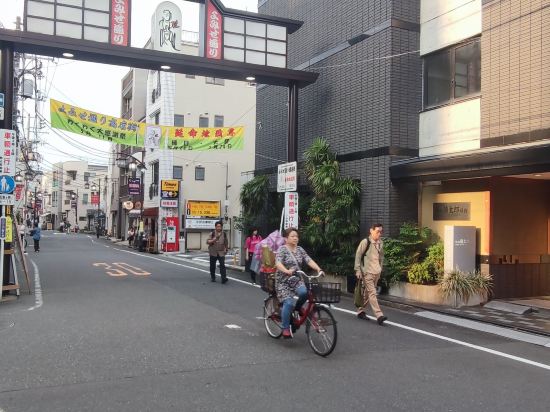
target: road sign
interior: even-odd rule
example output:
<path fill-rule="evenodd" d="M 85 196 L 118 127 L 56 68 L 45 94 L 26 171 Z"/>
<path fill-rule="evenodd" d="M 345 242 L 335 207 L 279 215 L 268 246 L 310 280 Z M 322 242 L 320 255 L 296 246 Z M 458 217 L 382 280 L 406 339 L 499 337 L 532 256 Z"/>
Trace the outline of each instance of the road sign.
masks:
<path fill-rule="evenodd" d="M 298 193 L 294 192 L 285 192 L 285 210 L 284 227 L 285 229 L 291 227 L 298 228 Z"/>
<path fill-rule="evenodd" d="M 16 139 L 16 134 L 14 130 L 0 129 L 0 174 L 14 176 L 16 172 L 16 152 L 17 148 Z"/>
<path fill-rule="evenodd" d="M 15 195 L 13 194 L 0 194 L 0 205 L 4 206 L 7 205 L 15 205 Z"/>
<path fill-rule="evenodd" d="M 9 194 L 13 193 L 14 190 L 16 185 L 13 177 L 4 175 L 0 175 L 0 194 Z"/>
<path fill-rule="evenodd" d="M 278 179 L 277 192 L 291 192 L 297 190 L 297 162 L 290 162 L 278 166 Z"/>

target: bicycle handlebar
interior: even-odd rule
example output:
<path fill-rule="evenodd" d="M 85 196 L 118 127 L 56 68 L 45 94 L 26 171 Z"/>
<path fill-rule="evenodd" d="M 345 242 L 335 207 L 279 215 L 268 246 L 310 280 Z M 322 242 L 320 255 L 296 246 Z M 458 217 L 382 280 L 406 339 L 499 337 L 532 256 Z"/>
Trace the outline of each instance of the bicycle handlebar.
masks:
<path fill-rule="evenodd" d="M 298 270 L 294 272 L 296 273 L 294 274 L 299 275 L 308 279 L 308 280 L 315 279 L 325 276 L 325 273 L 322 271 L 320 271 L 316 274 L 318 275 L 308 275 L 304 272 L 300 270 Z"/>

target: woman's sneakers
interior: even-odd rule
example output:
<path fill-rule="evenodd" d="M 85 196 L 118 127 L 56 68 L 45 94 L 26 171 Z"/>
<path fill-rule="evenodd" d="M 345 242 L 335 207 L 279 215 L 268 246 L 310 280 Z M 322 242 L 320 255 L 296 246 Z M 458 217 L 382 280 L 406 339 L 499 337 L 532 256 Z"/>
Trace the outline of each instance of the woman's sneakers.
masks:
<path fill-rule="evenodd" d="M 290 328 L 286 328 L 288 329 L 283 329 L 282 335 L 284 339 L 292 339 L 293 337 Z"/>

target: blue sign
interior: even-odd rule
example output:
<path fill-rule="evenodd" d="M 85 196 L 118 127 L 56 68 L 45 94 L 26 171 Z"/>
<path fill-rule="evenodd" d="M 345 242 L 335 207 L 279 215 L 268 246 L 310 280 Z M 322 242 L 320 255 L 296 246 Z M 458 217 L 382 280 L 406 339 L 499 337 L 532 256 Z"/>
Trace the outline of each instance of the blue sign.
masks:
<path fill-rule="evenodd" d="M 4 93 L 0 93 L 0 107 L 4 107 Z"/>
<path fill-rule="evenodd" d="M 4 175 L 0 175 L 0 194 L 9 194 L 13 193 L 14 190 L 16 185 L 13 177 L 12 176 Z"/>

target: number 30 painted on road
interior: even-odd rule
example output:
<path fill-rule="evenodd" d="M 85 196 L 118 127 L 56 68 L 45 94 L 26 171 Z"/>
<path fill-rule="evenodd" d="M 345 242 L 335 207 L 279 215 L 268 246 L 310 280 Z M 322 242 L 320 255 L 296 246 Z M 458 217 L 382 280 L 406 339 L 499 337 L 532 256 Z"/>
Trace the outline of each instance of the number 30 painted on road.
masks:
<path fill-rule="evenodd" d="M 119 277 L 128 276 L 128 272 L 135 275 L 140 276 L 146 276 L 152 274 L 141 269 L 128 264 L 123 262 L 117 262 L 110 264 L 105 263 L 101 263 L 94 263 L 93 265 L 96 267 L 105 267 L 106 273 L 111 276 L 115 277 Z M 115 266 L 117 267 L 112 267 L 111 265 Z"/>

